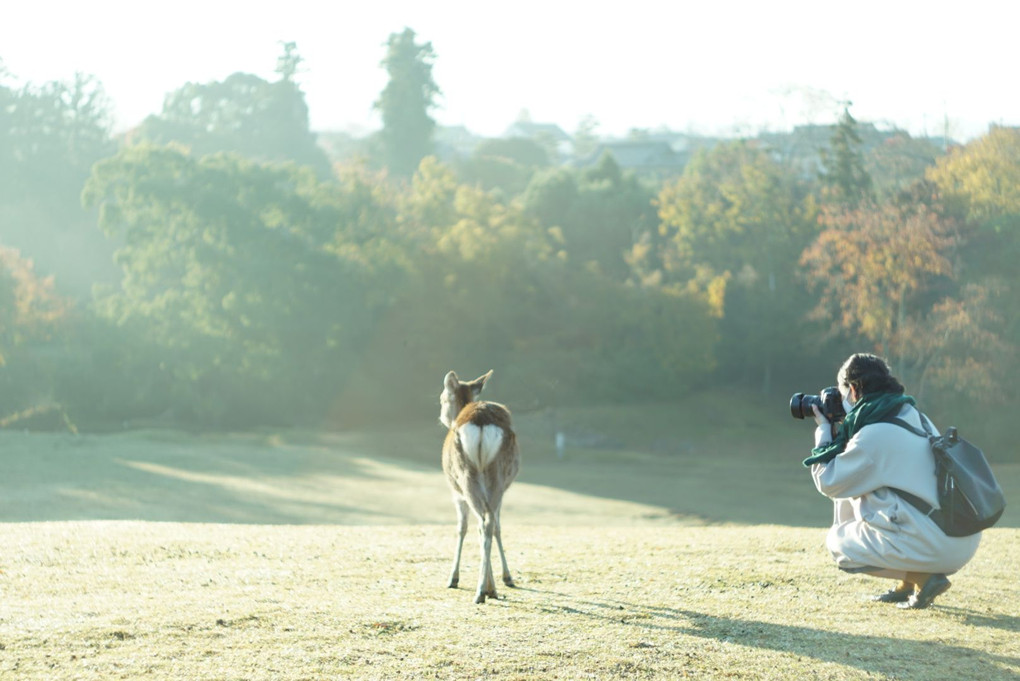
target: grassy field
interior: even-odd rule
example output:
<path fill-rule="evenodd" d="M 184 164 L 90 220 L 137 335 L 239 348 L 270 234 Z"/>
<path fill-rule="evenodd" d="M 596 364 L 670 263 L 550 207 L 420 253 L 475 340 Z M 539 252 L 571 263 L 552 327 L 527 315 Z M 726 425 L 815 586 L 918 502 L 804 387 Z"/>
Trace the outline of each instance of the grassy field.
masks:
<path fill-rule="evenodd" d="M 930 610 L 910 612 L 867 600 L 888 583 L 835 571 L 823 545 L 830 509 L 801 466 L 811 427 L 764 407 L 736 426 L 716 404 L 694 404 L 639 410 L 591 410 L 558 413 L 554 421 L 569 434 L 564 457 L 556 457 L 550 414 L 518 415 L 524 462 L 504 505 L 504 539 L 517 588 L 500 587 L 500 599 L 473 604 L 478 552 L 469 535 L 459 590 L 444 588 L 454 545 L 452 506 L 437 463 L 442 430 L 432 424 L 386 432 L 207 435 L 145 431 L 99 436 L 0 432 L 0 679 L 477 679 L 716 679 L 1020 679 L 1020 601 L 1015 574 L 1020 560 L 1020 513 L 1011 505 L 1000 527 L 987 532 L 979 553 Z M 1007 495 L 1020 487 L 1020 465 L 996 466 Z"/>

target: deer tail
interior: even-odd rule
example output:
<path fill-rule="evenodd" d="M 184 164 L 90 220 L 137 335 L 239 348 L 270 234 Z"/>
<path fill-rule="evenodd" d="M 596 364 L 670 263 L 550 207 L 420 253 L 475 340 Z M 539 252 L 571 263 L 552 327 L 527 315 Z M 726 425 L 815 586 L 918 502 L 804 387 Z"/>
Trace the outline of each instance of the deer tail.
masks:
<path fill-rule="evenodd" d="M 460 446 L 463 454 L 469 463 L 475 470 L 480 472 L 485 470 L 497 456 L 502 446 L 504 438 L 504 431 L 501 427 L 494 425 L 486 425 L 482 426 L 471 423 L 465 423 L 458 431 Z"/>

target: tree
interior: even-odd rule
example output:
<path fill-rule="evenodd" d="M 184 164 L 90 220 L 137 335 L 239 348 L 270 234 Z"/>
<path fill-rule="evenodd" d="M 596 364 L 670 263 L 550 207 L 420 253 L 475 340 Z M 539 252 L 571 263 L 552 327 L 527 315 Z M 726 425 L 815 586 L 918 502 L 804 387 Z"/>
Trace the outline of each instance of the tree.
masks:
<path fill-rule="evenodd" d="M 901 192 L 911 190 L 913 184 L 924 179 L 926 171 L 935 165 L 936 160 L 943 155 L 942 149 L 928 138 L 913 138 L 905 131 L 895 131 L 876 146 L 863 155 L 864 171 L 871 177 L 876 198 L 883 199 L 890 198 Z"/>
<path fill-rule="evenodd" d="M 579 121 L 573 137 L 574 152 L 577 157 L 582 158 L 592 155 L 598 147 L 599 137 L 597 133 L 599 123 L 595 117 L 591 115 L 585 115 Z"/>
<path fill-rule="evenodd" d="M 424 159 L 409 186 L 399 188 L 397 224 L 394 230 L 409 261 L 407 284 L 395 292 L 395 303 L 387 309 L 372 343 L 358 363 L 354 403 L 342 403 L 347 418 L 382 399 L 391 414 L 400 399 L 413 411 L 415 396 L 393 394 L 391 377 L 409 384 L 427 384 L 454 366 L 513 367 L 503 373 L 501 393 L 522 409 L 535 409 L 564 400 L 585 402 L 683 394 L 712 368 L 716 326 L 698 297 L 642 290 L 588 268 L 576 267 L 562 255 L 562 242 L 555 231 L 533 217 L 516 201 L 502 202 L 496 193 L 460 183 L 451 169 L 432 158 Z"/>
<path fill-rule="evenodd" d="M 950 396 L 938 401 L 958 406 L 962 402 L 992 409 L 1001 409 L 1004 397 L 1015 399 L 1010 381 L 1004 377 L 1016 375 L 1009 371 L 1003 371 L 1016 357 L 1015 347 L 1004 334 L 1003 302 L 1012 296 L 993 282 L 982 284 L 964 284 L 954 296 L 948 296 L 934 304 L 926 314 L 908 317 L 904 321 L 903 337 L 911 341 L 903 346 L 903 360 L 911 367 L 916 378 L 915 396 L 925 396 L 932 386 L 936 393 Z"/>
<path fill-rule="evenodd" d="M 223 80 L 203 84 L 188 83 L 166 96 L 161 114 L 148 117 L 136 133 L 135 138 L 157 144 L 177 143 L 187 147 L 198 156 L 220 152 L 234 152 L 257 161 L 290 161 L 313 168 L 321 178 L 330 177 L 331 167 L 325 153 L 317 144 L 315 134 L 310 130 L 307 104 L 303 92 L 293 78 L 301 61 L 294 43 L 284 43 L 284 55 L 279 58 L 277 70 L 281 80 L 268 82 L 255 75 L 237 72 Z"/>
<path fill-rule="evenodd" d="M 525 211 L 548 228 L 555 228 L 561 232 L 572 227 L 577 204 L 580 200 L 579 181 L 578 172 L 564 167 L 555 167 L 538 171 L 528 185 L 521 198 Z"/>
<path fill-rule="evenodd" d="M 8 356 L 22 347 L 51 339 L 57 327 L 69 312 L 68 302 L 56 294 L 52 277 L 41 278 L 36 275 L 32 261 L 23 258 L 17 250 L 0 246 L 0 366 L 6 365 Z"/>
<path fill-rule="evenodd" d="M 13 151 L 14 146 L 11 131 L 13 126 L 11 115 L 16 96 L 14 90 L 4 84 L 9 77 L 9 73 L 1 59 L 0 61 L 0 198 L 7 198 L 14 183 L 15 173 L 14 165 L 15 157 Z"/>
<path fill-rule="evenodd" d="M 36 273 L 32 262 L 24 258 L 17 250 L 0 246 L 0 422 L 26 409 L 36 408 L 54 400 L 53 357 L 60 354 L 54 351 L 54 347 L 66 328 L 71 307 L 68 301 L 56 293 L 52 277 L 40 277 Z"/>
<path fill-rule="evenodd" d="M 435 123 L 428 113 L 441 93 L 432 76 L 432 68 L 435 55 L 430 41 L 418 45 L 414 30 L 407 28 L 401 33 L 391 34 L 387 43 L 387 53 L 381 63 L 389 75 L 389 81 L 374 106 L 381 113 L 383 125 L 380 135 L 384 164 L 395 176 L 409 178 L 414 173 L 422 159 L 433 152 L 433 135 Z"/>
<path fill-rule="evenodd" d="M 116 145 L 110 135 L 111 122 L 110 103 L 100 82 L 91 76 L 79 73 L 71 80 L 16 86 L 0 68 L 0 222 L 4 244 L 16 248 L 32 260 L 41 276 L 56 275 L 55 284 L 62 293 L 86 297 L 96 281 L 113 275 L 110 260 L 111 250 L 95 228 L 93 219 L 82 208 L 79 196 L 93 163 L 115 152 Z"/>
<path fill-rule="evenodd" d="M 275 71 L 279 74 L 282 80 L 286 82 L 292 82 L 298 72 L 300 65 L 305 60 L 297 53 L 297 46 L 295 42 L 283 42 L 284 53 L 278 57 Z"/>
<path fill-rule="evenodd" d="M 1016 265 L 1020 252 L 1020 129 L 993 126 L 987 134 L 940 157 L 926 175 L 935 188 L 934 192 L 945 204 L 949 213 L 959 221 L 966 236 L 957 263 L 962 291 L 951 305 L 947 305 L 940 315 L 953 334 L 946 336 L 946 344 L 956 352 L 942 352 L 950 358 L 931 370 L 932 382 L 962 380 L 960 387 L 992 415 L 988 420 L 1001 428 L 1004 438 L 1011 438 L 1013 427 L 1011 415 L 1020 402 L 1020 392 L 1012 378 L 1020 369 L 1020 301 L 1020 274 Z"/>
<path fill-rule="evenodd" d="M 8 181 L 0 183 L 0 195 L 17 200 L 38 196 L 51 211 L 59 207 L 65 220 L 68 212 L 79 209 L 77 197 L 93 163 L 113 152 L 114 145 L 110 137 L 111 120 L 109 100 L 101 83 L 91 76 L 77 72 L 71 82 L 52 81 L 38 86 L 29 84 L 17 90 L 0 86 L 0 175 Z"/>
<path fill-rule="evenodd" d="M 823 215 L 824 230 L 802 257 L 808 279 L 821 294 L 814 315 L 831 321 L 831 331 L 852 340 L 869 342 L 877 353 L 888 356 L 897 374 L 912 386 L 914 395 L 945 408 L 957 409 L 971 405 L 998 406 L 1011 389 L 1007 367 L 1014 352 L 1009 338 L 1004 333 L 1003 306 L 1009 298 L 997 280 L 967 281 L 960 276 L 960 254 L 967 235 L 936 201 L 932 204 L 892 202 L 852 210 L 830 211 Z"/>
<path fill-rule="evenodd" d="M 523 192 L 536 171 L 549 166 L 549 158 L 546 149 L 535 141 L 525 138 L 500 139 L 496 138 L 482 141 L 476 147 L 469 158 L 458 164 L 458 174 L 463 182 L 471 184 L 476 183 L 485 189 L 499 189 L 508 197 L 515 196 Z"/>
<path fill-rule="evenodd" d="M 880 205 L 825 213 L 822 221 L 826 228 L 802 257 L 809 278 L 821 292 L 815 315 L 832 321 L 832 331 L 869 341 L 878 353 L 890 357 L 896 373 L 914 385 L 918 399 L 931 386 L 950 396 L 941 402 L 952 402 L 955 394 L 986 400 L 1005 387 L 996 369 L 1010 353 L 998 313 L 1001 297 L 993 282 L 977 283 L 961 282 L 956 265 L 963 236 L 956 221 L 934 206 L 888 202 Z"/>
<path fill-rule="evenodd" d="M 160 366 L 170 386 L 165 396 L 182 418 L 221 425 L 245 425 L 253 422 L 302 423 L 321 415 L 355 363 L 378 304 L 370 295 L 386 288 L 373 278 L 372 266 L 356 243 L 348 243 L 343 234 L 343 216 L 360 212 L 352 205 L 346 212 L 340 186 L 318 183 L 310 169 L 286 165 L 263 165 L 232 155 L 192 156 L 177 148 L 134 145 L 96 166 L 83 194 L 87 206 L 99 208 L 100 228 L 123 245 L 115 257 L 123 272 L 120 288 L 100 294 L 96 303 L 100 316 L 139 334 L 162 351 Z"/>
<path fill-rule="evenodd" d="M 780 362 L 789 362 L 801 352 L 782 330 L 796 327 L 805 298 L 802 284 L 795 278 L 797 257 L 813 235 L 814 203 L 803 189 L 763 150 L 748 142 L 738 141 L 697 153 L 680 178 L 663 186 L 656 200 L 660 222 L 658 235 L 651 235 L 636 245 L 630 257 L 639 281 L 668 289 L 698 292 L 722 320 L 722 336 L 725 342 L 720 364 L 735 373 L 733 377 L 745 381 L 753 374 L 760 374 L 762 390 L 768 391 Z"/>
<path fill-rule="evenodd" d="M 922 302 L 937 279 L 953 277 L 951 250 L 956 244 L 954 226 L 926 207 L 900 207 L 887 203 L 880 206 L 860 208 L 855 210 L 830 210 L 823 214 L 821 221 L 825 228 L 814 243 L 802 254 L 801 263 L 809 268 L 807 276 L 821 292 L 815 315 L 833 320 L 833 331 L 842 330 L 869 340 L 880 354 L 901 357 L 909 340 L 903 336 L 905 321 L 923 309 Z"/>
<path fill-rule="evenodd" d="M 865 169 L 861 148 L 862 141 L 857 130 L 857 122 L 849 112 L 850 103 L 847 103 L 832 135 L 829 151 L 823 150 L 822 159 L 824 170 L 821 176 L 826 201 L 851 207 L 855 207 L 863 201 L 870 200 L 872 196 L 872 181 Z"/>
<path fill-rule="evenodd" d="M 656 228 L 657 221 L 653 204 L 654 192 L 652 187 L 641 182 L 633 172 L 624 172 L 610 154 L 606 154 L 593 166 L 584 170 L 548 169 L 535 175 L 522 197 L 527 214 L 550 228 L 556 228 L 563 237 L 565 254 L 575 267 L 593 268 L 619 281 L 627 280 L 630 270 L 625 258 L 640 236 Z"/>
<path fill-rule="evenodd" d="M 1020 142 L 1020 131 L 1014 128 L 994 127 L 985 135 L 939 159 L 935 166 L 928 171 L 927 176 L 950 211 L 964 226 L 968 237 L 962 256 L 962 275 L 967 281 L 979 284 L 992 277 L 1000 282 L 991 288 L 1003 286 L 1013 294 L 1006 295 L 999 301 L 1009 325 L 1008 335 L 1013 343 L 1020 345 L 1020 298 L 1016 294 L 1020 287 L 1020 273 L 1016 265 L 1020 255 Z"/>
<path fill-rule="evenodd" d="M 935 167 L 928 170 L 927 177 L 936 183 L 950 206 L 963 213 L 967 218 L 975 221 L 992 223 L 992 227 L 997 229 L 1014 223 L 1015 218 L 1020 215 L 1020 128 L 994 127 L 987 134 L 939 159 Z"/>

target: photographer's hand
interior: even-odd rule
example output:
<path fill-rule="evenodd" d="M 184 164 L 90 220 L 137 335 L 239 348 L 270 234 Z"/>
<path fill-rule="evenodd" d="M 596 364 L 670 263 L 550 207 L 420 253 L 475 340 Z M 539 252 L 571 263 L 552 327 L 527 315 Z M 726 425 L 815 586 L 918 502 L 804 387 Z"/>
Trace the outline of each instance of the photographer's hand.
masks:
<path fill-rule="evenodd" d="M 817 427 L 815 431 L 815 447 L 817 447 L 828 444 L 832 442 L 832 427 L 829 421 L 820 411 L 816 405 L 812 404 L 812 409 Z"/>

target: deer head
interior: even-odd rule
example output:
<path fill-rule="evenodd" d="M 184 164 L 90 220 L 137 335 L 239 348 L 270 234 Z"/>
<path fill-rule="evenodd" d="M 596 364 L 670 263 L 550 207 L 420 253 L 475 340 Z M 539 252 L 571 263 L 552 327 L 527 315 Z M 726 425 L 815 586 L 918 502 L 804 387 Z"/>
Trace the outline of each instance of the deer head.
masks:
<path fill-rule="evenodd" d="M 492 370 L 472 381 L 466 382 L 460 381 L 454 371 L 450 370 L 444 379 L 444 387 L 440 397 L 441 406 L 439 419 L 442 424 L 448 428 L 452 428 L 457 416 L 466 405 L 476 400 L 481 392 L 485 383 L 492 376 Z"/>

